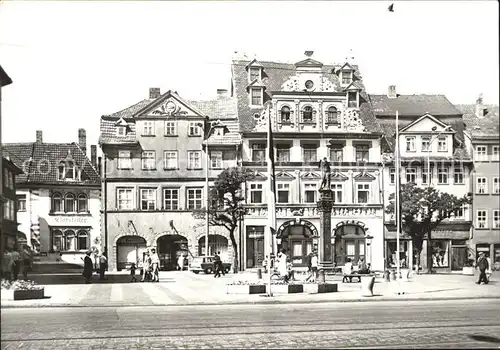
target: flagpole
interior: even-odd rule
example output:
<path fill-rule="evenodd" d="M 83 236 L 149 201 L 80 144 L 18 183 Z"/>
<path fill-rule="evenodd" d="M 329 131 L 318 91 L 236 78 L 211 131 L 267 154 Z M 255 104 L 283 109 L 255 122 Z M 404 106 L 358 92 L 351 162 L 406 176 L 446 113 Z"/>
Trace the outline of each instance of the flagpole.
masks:
<path fill-rule="evenodd" d="M 395 188 L 396 192 L 395 200 L 396 206 L 396 248 L 397 252 L 396 261 L 397 265 L 396 274 L 396 280 L 399 281 L 400 277 L 400 231 L 401 227 L 400 226 L 401 222 L 400 218 L 401 214 L 400 209 L 400 163 L 399 140 L 399 114 L 397 109 L 396 111 L 396 132 L 395 155 L 395 170 L 396 184 Z"/>
<path fill-rule="evenodd" d="M 272 121 L 270 107 L 269 105 L 267 108 L 268 117 L 267 150 L 267 155 L 268 185 L 267 202 L 268 200 L 268 223 L 267 238 L 265 241 L 266 246 L 265 251 L 267 250 L 269 260 L 268 267 L 269 265 L 268 274 L 268 296 L 272 296 L 271 285 L 271 275 L 272 277 L 271 261 L 273 254 L 273 232 L 276 225 L 276 195 L 275 180 L 274 157 L 274 147 L 272 129 Z"/>

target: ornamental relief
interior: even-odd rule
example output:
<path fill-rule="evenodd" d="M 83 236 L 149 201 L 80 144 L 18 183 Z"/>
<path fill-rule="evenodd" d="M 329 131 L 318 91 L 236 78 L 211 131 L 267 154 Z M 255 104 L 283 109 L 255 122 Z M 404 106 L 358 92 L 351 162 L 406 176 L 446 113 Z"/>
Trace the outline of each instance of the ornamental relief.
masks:
<path fill-rule="evenodd" d="M 343 125 L 344 130 L 351 131 L 355 131 L 360 132 L 365 131 L 365 128 L 362 123 L 359 110 L 357 109 L 347 108 L 349 109 L 345 109 L 342 113 Z"/>
<path fill-rule="evenodd" d="M 377 213 L 377 209 L 373 208 L 359 208 L 346 206 L 344 207 L 334 207 L 332 210 L 332 217 L 357 217 L 361 216 L 366 217 L 380 217 L 382 213 Z M 318 217 L 321 215 L 317 207 L 301 207 L 293 208 L 287 207 L 289 208 L 276 208 L 276 217 L 284 217 L 288 218 L 293 217 Z M 267 208 L 246 208 L 246 215 L 257 217 L 267 217 Z"/>

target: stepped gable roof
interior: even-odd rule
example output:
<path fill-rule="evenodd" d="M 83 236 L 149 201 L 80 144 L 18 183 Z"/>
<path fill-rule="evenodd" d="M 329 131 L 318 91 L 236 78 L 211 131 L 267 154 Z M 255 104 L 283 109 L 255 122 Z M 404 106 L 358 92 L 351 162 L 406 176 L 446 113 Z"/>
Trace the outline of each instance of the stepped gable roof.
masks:
<path fill-rule="evenodd" d="M 3 145 L 3 150 L 10 158 L 12 162 L 25 173 L 16 177 L 16 183 L 24 183 L 46 185 L 50 184 L 93 185 L 100 185 L 100 177 L 97 170 L 91 162 L 77 143 L 44 143 L 30 142 L 28 143 L 8 143 Z M 59 163 L 67 160 L 72 159 L 75 163 L 75 167 L 82 170 L 82 180 L 69 182 L 64 180 L 59 181 L 57 177 L 58 167 Z"/>
<path fill-rule="evenodd" d="M 237 99 L 237 110 L 239 121 L 240 132 L 248 132 L 252 131 L 255 125 L 256 121 L 254 117 L 255 113 L 261 113 L 264 107 L 260 109 L 250 108 L 247 87 L 249 85 L 248 78 L 248 72 L 245 68 L 252 61 L 248 60 L 233 60 L 232 65 L 232 75 L 234 91 L 234 95 Z M 263 68 L 262 79 L 262 83 L 266 88 L 264 91 L 264 104 L 272 99 L 271 92 L 281 91 L 284 83 L 297 74 L 297 69 L 296 64 L 265 61 L 259 61 Z M 375 132 L 381 132 L 381 128 L 378 124 L 374 114 L 370 111 L 371 107 L 362 81 L 358 66 L 352 65 L 354 71 L 353 75 L 357 86 L 361 89 L 360 108 L 360 115 L 367 130 Z M 325 78 L 335 85 L 339 87 L 339 92 L 344 93 L 340 87 L 340 80 L 338 74 L 339 69 L 346 63 L 341 64 L 325 65 L 317 65 Z"/>
<path fill-rule="evenodd" d="M 499 140 L 500 130 L 499 107 L 498 105 L 483 105 L 483 108 L 487 110 L 486 116 L 480 118 L 476 116 L 476 104 L 460 104 L 455 106 L 463 112 L 463 120 L 465 125 L 466 131 L 470 134 L 472 138 L 490 138 Z"/>

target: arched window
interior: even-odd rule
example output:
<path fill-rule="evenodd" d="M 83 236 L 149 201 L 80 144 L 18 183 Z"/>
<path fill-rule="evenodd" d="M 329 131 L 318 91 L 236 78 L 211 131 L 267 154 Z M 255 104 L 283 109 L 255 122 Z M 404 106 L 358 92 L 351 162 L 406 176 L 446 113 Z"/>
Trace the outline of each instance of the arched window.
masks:
<path fill-rule="evenodd" d="M 313 121 L 313 110 L 311 106 L 307 106 L 303 108 L 302 121 L 305 123 L 312 123 Z"/>
<path fill-rule="evenodd" d="M 328 108 L 327 115 L 327 123 L 330 124 L 338 124 L 338 115 L 337 108 L 333 106 L 332 106 Z"/>
<path fill-rule="evenodd" d="M 78 195 L 78 212 L 80 213 L 84 212 L 88 212 L 88 200 L 86 195 L 82 193 Z"/>
<path fill-rule="evenodd" d="M 52 246 L 54 252 L 59 252 L 63 250 L 64 248 L 63 239 L 63 235 L 61 231 L 60 230 L 56 230 L 52 232 L 53 238 L 53 243 L 52 241 L 53 246 L 53 248 Z"/>
<path fill-rule="evenodd" d="M 71 213 L 72 212 L 76 212 L 75 197 L 72 193 L 68 193 L 65 197 L 65 212 Z"/>
<path fill-rule="evenodd" d="M 52 197 L 52 212 L 62 212 L 63 210 L 63 204 L 62 197 L 60 193 L 54 193 Z"/>
<path fill-rule="evenodd" d="M 290 108 L 287 106 L 283 106 L 281 109 L 281 123 L 291 123 L 290 112 Z"/>
<path fill-rule="evenodd" d="M 86 230 L 79 230 L 77 236 L 77 249 L 80 250 L 88 250 L 89 248 L 89 236 Z"/>
<path fill-rule="evenodd" d="M 65 231 L 65 250 L 72 251 L 76 250 L 76 236 L 74 231 L 72 230 L 69 230 Z"/>

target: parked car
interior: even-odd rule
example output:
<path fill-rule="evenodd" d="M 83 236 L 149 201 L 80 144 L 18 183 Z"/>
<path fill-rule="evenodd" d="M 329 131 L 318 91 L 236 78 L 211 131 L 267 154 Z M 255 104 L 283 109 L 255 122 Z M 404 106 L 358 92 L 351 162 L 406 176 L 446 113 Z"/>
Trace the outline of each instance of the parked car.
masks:
<path fill-rule="evenodd" d="M 203 271 L 206 274 L 210 274 L 215 271 L 214 264 L 213 259 L 214 261 L 214 256 L 209 256 L 205 257 L 198 257 L 194 258 L 189 266 L 189 270 L 196 274 Z M 225 273 L 229 273 L 231 269 L 231 263 L 222 262 L 222 268 Z"/>

